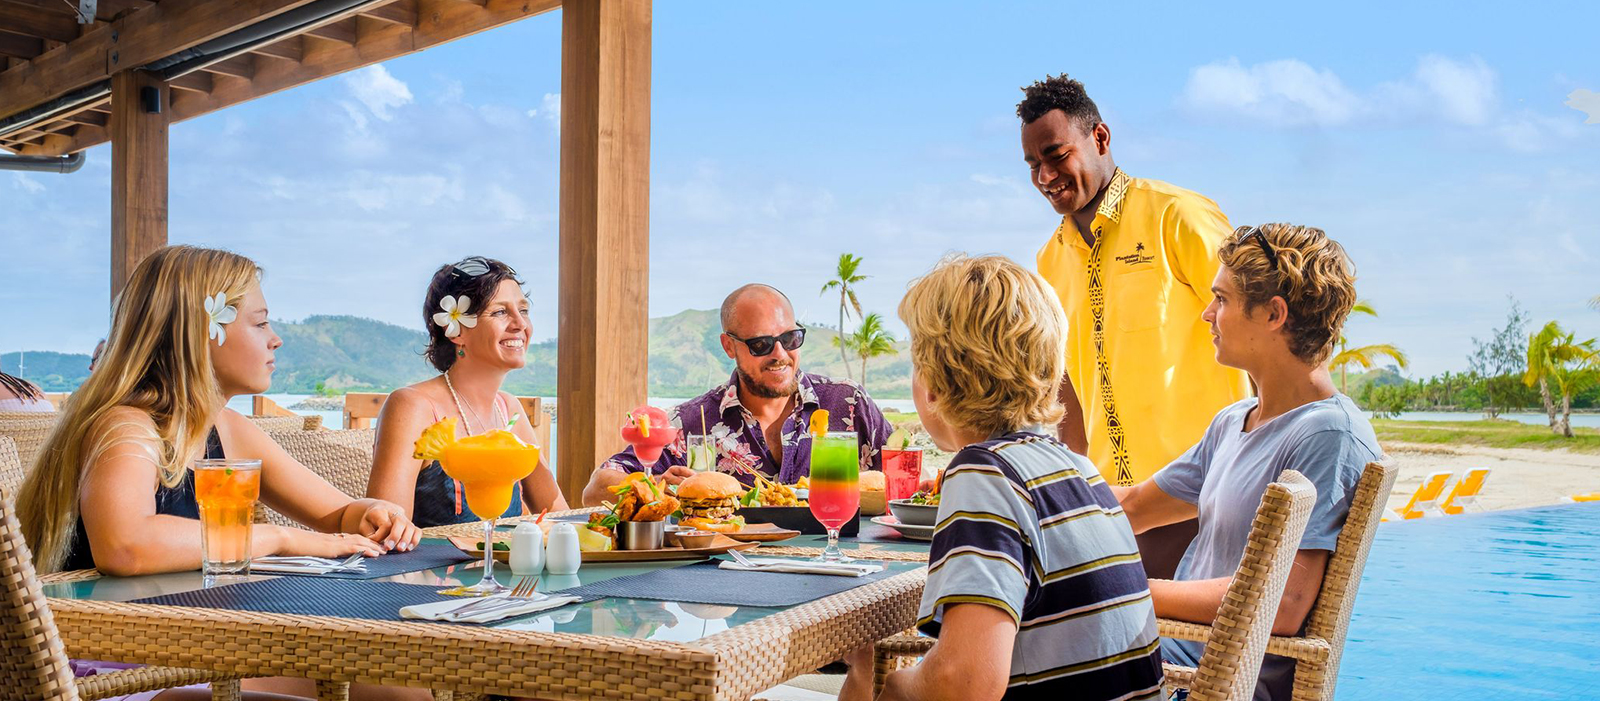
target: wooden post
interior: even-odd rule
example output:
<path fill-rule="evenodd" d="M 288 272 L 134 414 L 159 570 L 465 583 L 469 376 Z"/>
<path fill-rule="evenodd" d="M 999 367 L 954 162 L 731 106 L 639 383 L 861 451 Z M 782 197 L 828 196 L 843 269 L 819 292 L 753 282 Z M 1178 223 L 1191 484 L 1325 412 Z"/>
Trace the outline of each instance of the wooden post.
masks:
<path fill-rule="evenodd" d="M 569 503 L 577 506 L 591 470 L 623 445 L 617 432 L 626 412 L 646 400 L 648 299 L 651 30 L 651 0 L 569 0 L 563 3 L 560 204 L 558 367 L 558 481 Z"/>
<path fill-rule="evenodd" d="M 169 88 L 151 74 L 128 69 L 112 76 L 112 113 L 109 123 L 112 141 L 111 296 L 113 304 L 138 262 L 167 243 L 168 205 L 168 152 Z M 159 112 L 150 112 L 144 88 L 152 88 Z"/>

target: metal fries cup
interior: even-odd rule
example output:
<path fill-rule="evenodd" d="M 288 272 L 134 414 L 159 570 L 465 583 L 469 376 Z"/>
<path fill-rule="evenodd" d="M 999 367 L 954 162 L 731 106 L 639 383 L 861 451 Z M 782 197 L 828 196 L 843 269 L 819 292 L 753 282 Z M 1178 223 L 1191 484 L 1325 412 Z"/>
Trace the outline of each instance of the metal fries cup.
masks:
<path fill-rule="evenodd" d="M 651 521 L 647 522 L 631 521 L 622 521 L 617 524 L 616 532 L 618 536 L 620 550 L 646 550 L 661 549 L 663 545 L 665 529 L 665 521 Z"/>

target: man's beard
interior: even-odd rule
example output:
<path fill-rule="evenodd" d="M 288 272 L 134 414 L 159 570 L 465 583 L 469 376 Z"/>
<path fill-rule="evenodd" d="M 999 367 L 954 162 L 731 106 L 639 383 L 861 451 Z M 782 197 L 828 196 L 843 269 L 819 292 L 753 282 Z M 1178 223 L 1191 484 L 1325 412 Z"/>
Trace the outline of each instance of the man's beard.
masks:
<path fill-rule="evenodd" d="M 785 387 L 774 389 L 759 382 L 741 368 L 735 367 L 742 388 L 757 397 L 768 399 L 786 398 L 794 394 L 798 388 L 798 369 L 794 371 L 789 382 Z"/>

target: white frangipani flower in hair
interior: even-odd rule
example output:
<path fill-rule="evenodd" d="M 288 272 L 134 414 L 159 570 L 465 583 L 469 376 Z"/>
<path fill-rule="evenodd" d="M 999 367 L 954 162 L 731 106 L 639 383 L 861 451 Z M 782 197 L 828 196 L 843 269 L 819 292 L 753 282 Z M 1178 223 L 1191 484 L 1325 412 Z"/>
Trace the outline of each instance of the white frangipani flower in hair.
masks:
<path fill-rule="evenodd" d="M 208 338 L 216 340 L 219 346 L 225 342 L 226 332 L 224 326 L 233 322 L 238 315 L 235 307 L 226 303 L 226 292 L 219 292 L 213 297 L 204 297 L 204 308 L 209 318 L 208 329 Z"/>
<path fill-rule="evenodd" d="M 470 306 L 470 299 L 465 295 L 454 297 L 447 295 L 441 299 L 439 304 L 442 311 L 434 313 L 432 318 L 435 324 L 444 328 L 444 335 L 448 338 L 458 337 L 461 332 L 461 327 L 474 328 L 476 324 L 476 315 L 468 314 Z"/>

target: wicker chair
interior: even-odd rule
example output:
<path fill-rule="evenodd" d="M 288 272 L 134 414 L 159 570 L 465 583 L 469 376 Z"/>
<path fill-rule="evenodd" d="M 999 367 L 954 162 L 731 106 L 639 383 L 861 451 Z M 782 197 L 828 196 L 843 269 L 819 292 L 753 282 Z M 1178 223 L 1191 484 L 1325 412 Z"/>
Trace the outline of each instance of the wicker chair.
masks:
<path fill-rule="evenodd" d="M 1189 688 L 1195 701 L 1221 699 L 1251 699 L 1270 630 L 1298 545 L 1306 527 L 1315 499 L 1315 489 L 1301 473 L 1285 470 L 1279 481 L 1268 486 L 1256 515 L 1243 558 L 1228 589 L 1214 624 L 1207 627 L 1206 646 L 1198 668 L 1182 668 L 1163 664 L 1169 688 Z M 880 642 L 875 649 L 875 692 L 881 690 L 888 673 L 905 658 L 927 654 L 935 642 L 930 638 L 902 635 Z"/>
<path fill-rule="evenodd" d="M 21 461 L 17 451 L 15 442 L 7 436 L 0 436 L 0 491 L 8 495 L 15 495 L 26 475 L 27 470 Z"/>
<path fill-rule="evenodd" d="M 32 564 L 32 556 L 23 539 L 18 521 L 9 506 L 9 489 L 0 493 L 0 680 L 0 701 L 62 701 L 91 700 L 211 681 L 213 698 L 217 701 L 236 701 L 240 698 L 237 678 L 226 674 L 164 667 L 145 667 L 93 675 L 75 680 L 51 612 Z"/>
<path fill-rule="evenodd" d="M 352 498 L 364 498 L 372 467 L 376 429 L 356 429 L 336 431 L 306 431 L 300 430 L 268 431 L 268 435 L 298 461 Z M 263 505 L 258 510 L 258 521 L 277 525 L 300 526 L 295 522 Z"/>
<path fill-rule="evenodd" d="M 322 429 L 322 417 L 317 415 L 300 416 L 252 416 L 246 417 L 259 428 L 265 432 L 290 431 L 317 431 Z"/>
<path fill-rule="evenodd" d="M 25 469 L 32 466 L 60 415 L 59 413 L 40 413 L 6 412 L 0 419 L 0 436 L 10 437 L 15 443 L 21 462 Z"/>
<path fill-rule="evenodd" d="M 1327 565 L 1317 599 L 1307 618 L 1304 635 L 1299 637 L 1272 636 L 1268 642 L 1267 653 L 1296 659 L 1292 700 L 1297 701 L 1331 701 L 1353 607 L 1368 554 L 1387 499 L 1398 474 L 1397 468 L 1379 463 L 1369 463 L 1356 486 L 1350 509 Z M 1177 639 L 1201 640 L 1207 628 L 1189 623 L 1161 619 L 1159 623 L 1161 636 Z"/>

